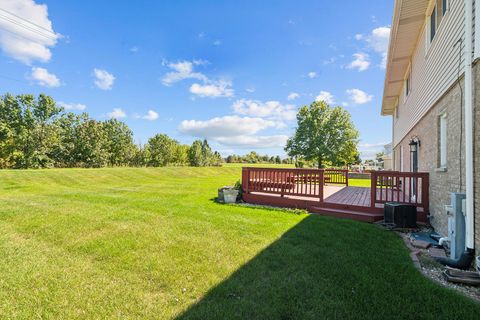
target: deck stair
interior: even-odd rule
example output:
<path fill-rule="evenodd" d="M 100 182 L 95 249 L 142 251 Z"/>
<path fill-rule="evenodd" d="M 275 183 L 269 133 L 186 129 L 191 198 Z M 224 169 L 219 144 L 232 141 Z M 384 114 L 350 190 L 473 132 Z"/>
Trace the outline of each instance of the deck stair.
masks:
<path fill-rule="evenodd" d="M 309 212 L 315 213 L 321 215 L 335 217 L 339 218 L 343 218 L 372 223 L 383 219 L 383 213 L 373 212 L 364 212 L 342 209 L 338 209 L 312 206 L 308 208 Z"/>

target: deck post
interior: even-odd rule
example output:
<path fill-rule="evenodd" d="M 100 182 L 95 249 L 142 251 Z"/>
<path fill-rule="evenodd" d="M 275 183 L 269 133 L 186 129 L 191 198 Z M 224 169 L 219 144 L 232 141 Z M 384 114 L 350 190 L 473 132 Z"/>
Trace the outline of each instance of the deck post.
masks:
<path fill-rule="evenodd" d="M 345 171 L 345 177 L 346 185 L 348 188 L 349 182 L 349 171 L 347 168 Z"/>
<path fill-rule="evenodd" d="M 371 171 L 371 196 L 370 205 L 373 209 L 375 207 L 376 197 L 376 196 L 377 176 L 375 171 Z"/>
<path fill-rule="evenodd" d="M 319 201 L 322 203 L 324 200 L 324 184 L 325 186 L 324 179 L 324 170 L 319 169 Z"/>
<path fill-rule="evenodd" d="M 427 173 L 423 175 L 422 176 L 422 203 L 425 214 L 428 214 L 429 212 L 429 174 Z"/>
<path fill-rule="evenodd" d="M 242 168 L 242 191 L 246 194 L 248 194 L 248 187 L 249 173 L 248 168 Z"/>

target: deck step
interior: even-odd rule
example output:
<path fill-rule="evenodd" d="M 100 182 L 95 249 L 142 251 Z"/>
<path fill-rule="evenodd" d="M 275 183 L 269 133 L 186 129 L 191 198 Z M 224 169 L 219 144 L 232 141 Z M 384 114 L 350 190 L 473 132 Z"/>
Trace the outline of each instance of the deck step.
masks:
<path fill-rule="evenodd" d="M 308 208 L 309 211 L 318 214 L 322 215 L 335 217 L 340 218 L 345 218 L 359 221 L 368 222 L 372 223 L 383 219 L 383 213 L 374 213 L 354 211 L 350 210 L 336 209 L 312 206 Z"/>

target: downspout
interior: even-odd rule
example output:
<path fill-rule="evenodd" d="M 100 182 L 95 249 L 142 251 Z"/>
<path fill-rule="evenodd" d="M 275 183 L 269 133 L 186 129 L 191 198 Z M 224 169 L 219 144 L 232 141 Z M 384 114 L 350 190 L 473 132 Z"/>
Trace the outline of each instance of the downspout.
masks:
<path fill-rule="evenodd" d="M 466 210 L 465 214 L 466 232 L 466 245 L 467 251 L 473 250 L 475 246 L 474 241 L 474 175 L 473 142 L 473 109 L 472 56 L 472 43 L 473 39 L 472 34 L 472 29 L 473 9 L 472 0 L 465 0 L 465 79 L 465 102 L 464 106 L 465 130 L 465 171 L 466 193 Z"/>

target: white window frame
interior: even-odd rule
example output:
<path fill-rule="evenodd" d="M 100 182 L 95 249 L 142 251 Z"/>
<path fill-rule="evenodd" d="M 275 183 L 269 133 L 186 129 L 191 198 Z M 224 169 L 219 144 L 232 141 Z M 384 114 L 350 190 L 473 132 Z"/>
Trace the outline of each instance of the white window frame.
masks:
<path fill-rule="evenodd" d="M 448 146 L 447 123 L 447 114 L 445 113 L 441 115 L 440 114 L 439 120 L 438 149 L 439 155 L 438 160 L 439 168 L 447 168 L 448 160 L 447 154 L 448 150 Z"/>
<path fill-rule="evenodd" d="M 437 36 L 438 28 L 439 24 L 438 23 L 437 5 L 435 0 L 435 6 L 434 4 L 433 8 L 428 17 L 428 27 L 429 25 L 428 39 L 429 43 L 432 43 L 435 38 L 436 34 Z M 434 32 L 432 32 L 432 25 L 435 27 Z M 434 24 L 432 24 L 432 18 L 434 18 Z"/>
<path fill-rule="evenodd" d="M 443 16 L 445 16 L 449 10 L 450 5 L 449 0 L 442 0 L 443 6 L 442 4 L 442 8 L 443 12 L 442 11 Z"/>
<path fill-rule="evenodd" d="M 405 97 L 407 98 L 410 94 L 412 90 L 412 77 L 411 68 L 409 68 L 406 76 L 404 86 L 405 84 Z"/>
<path fill-rule="evenodd" d="M 426 33 L 425 31 L 426 50 L 425 55 L 428 55 L 429 48 L 434 41 L 436 37 L 443 22 L 447 16 L 450 9 L 450 0 L 437 0 L 431 0 L 430 5 L 428 10 L 430 10 L 429 14 L 427 14 L 425 24 Z M 432 37 L 432 15 L 435 19 L 435 32 Z M 439 8 L 438 3 L 442 3 L 442 10 L 440 20 L 438 12 Z"/>

